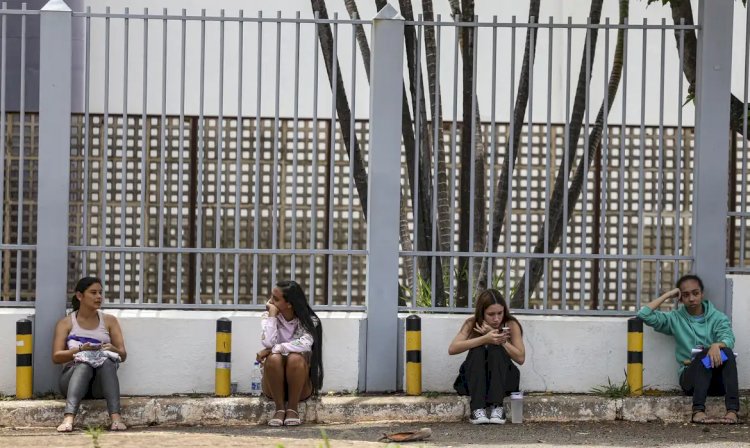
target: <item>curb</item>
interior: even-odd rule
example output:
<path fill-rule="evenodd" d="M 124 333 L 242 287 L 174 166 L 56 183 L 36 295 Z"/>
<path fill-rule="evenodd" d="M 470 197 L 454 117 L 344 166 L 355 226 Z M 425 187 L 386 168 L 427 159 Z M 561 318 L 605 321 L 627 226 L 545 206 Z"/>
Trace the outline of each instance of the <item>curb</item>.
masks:
<path fill-rule="evenodd" d="M 320 423 L 352 423 L 386 421 L 413 422 L 455 422 L 467 419 L 469 414 L 468 398 L 453 395 L 434 397 L 378 396 L 323 396 L 300 404 L 300 414 L 305 421 Z M 658 421 L 671 423 L 689 421 L 691 413 L 691 397 L 678 396 L 613 399 L 587 395 L 532 395 L 524 398 L 524 421 L 531 422 L 613 421 L 618 420 L 638 422 Z M 122 413 L 127 425 L 134 426 L 175 425 L 229 426 L 266 423 L 274 408 L 273 401 L 260 397 L 198 398 L 176 397 L 134 397 L 122 399 Z M 63 415 L 64 404 L 63 400 L 0 401 L 0 427 L 55 427 Z M 75 420 L 79 427 L 106 425 L 108 421 L 104 400 L 85 400 Z M 712 415 L 722 415 L 724 410 L 723 398 L 709 398 L 706 411 Z"/>

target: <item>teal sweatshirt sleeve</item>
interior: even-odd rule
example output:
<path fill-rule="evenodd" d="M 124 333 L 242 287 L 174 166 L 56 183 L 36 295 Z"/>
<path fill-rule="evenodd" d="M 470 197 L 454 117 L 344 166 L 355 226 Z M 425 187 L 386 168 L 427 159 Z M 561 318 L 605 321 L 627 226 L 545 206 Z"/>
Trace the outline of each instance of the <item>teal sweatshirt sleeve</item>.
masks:
<path fill-rule="evenodd" d="M 715 324 L 713 328 L 712 335 L 714 342 L 723 342 L 728 348 L 733 349 L 735 341 L 735 337 L 732 330 L 731 325 L 728 319 L 725 315 L 721 315 L 721 317 Z"/>
<path fill-rule="evenodd" d="M 672 335 L 672 329 L 670 324 L 670 320 L 667 314 L 661 311 L 653 310 L 647 306 L 643 306 L 638 313 L 637 316 L 643 320 L 645 324 L 651 327 L 656 331 L 668 335 Z"/>

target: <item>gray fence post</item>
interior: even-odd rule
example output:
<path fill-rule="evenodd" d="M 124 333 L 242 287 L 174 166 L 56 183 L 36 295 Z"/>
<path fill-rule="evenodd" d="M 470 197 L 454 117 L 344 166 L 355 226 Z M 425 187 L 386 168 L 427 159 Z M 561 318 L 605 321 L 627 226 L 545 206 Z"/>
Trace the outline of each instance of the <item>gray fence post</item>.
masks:
<path fill-rule="evenodd" d="M 728 201 L 729 132 L 733 21 L 734 0 L 701 0 L 699 8 L 699 21 L 701 28 L 698 34 L 696 98 L 695 178 L 694 183 L 694 212 L 692 241 L 694 246 L 695 270 L 703 279 L 707 296 L 719 309 L 726 310 L 725 291 Z"/>
<path fill-rule="evenodd" d="M 367 315 L 365 387 L 367 391 L 392 391 L 397 389 L 398 335 L 398 246 L 400 179 L 402 96 L 403 74 L 404 20 L 392 6 L 386 5 L 374 19 L 372 29 L 371 83 L 370 88 L 369 168 L 367 244 L 368 252 L 366 290 Z"/>
<path fill-rule="evenodd" d="M 37 267 L 34 354 L 34 390 L 39 393 L 57 389 L 58 373 L 51 360 L 51 345 L 56 321 L 64 315 L 67 284 L 70 154 L 72 34 L 72 12 L 63 0 L 51 0 L 40 10 L 40 61 L 38 198 L 37 245 Z"/>

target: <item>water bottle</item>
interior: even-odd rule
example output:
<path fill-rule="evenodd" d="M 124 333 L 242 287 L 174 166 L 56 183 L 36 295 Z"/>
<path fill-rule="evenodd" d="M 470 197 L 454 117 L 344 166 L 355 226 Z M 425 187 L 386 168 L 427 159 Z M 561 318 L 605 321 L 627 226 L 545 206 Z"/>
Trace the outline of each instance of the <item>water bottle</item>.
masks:
<path fill-rule="evenodd" d="M 523 423 L 523 392 L 512 392 L 510 397 L 511 399 L 511 423 Z"/>
<path fill-rule="evenodd" d="M 251 372 L 251 394 L 257 396 L 261 394 L 262 390 L 262 378 L 261 365 L 259 361 L 254 361 L 254 363 Z"/>

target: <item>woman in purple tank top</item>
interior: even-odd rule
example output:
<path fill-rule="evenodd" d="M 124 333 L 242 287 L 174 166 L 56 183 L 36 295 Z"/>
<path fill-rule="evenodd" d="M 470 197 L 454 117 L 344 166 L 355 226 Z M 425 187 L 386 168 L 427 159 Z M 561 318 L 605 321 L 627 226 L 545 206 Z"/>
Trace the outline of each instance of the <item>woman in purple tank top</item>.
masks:
<path fill-rule="evenodd" d="M 63 421 L 56 430 L 60 432 L 72 432 L 74 419 L 83 398 L 105 398 L 111 419 L 111 430 L 125 430 L 126 426 L 122 421 L 120 411 L 120 394 L 117 367 L 127 356 L 123 336 L 118 320 L 114 316 L 103 313 L 100 309 L 103 301 L 101 280 L 94 277 L 84 277 L 78 281 L 72 301 L 72 313 L 57 322 L 53 345 L 53 362 L 64 365 L 60 381 L 60 389 L 66 399 Z"/>

